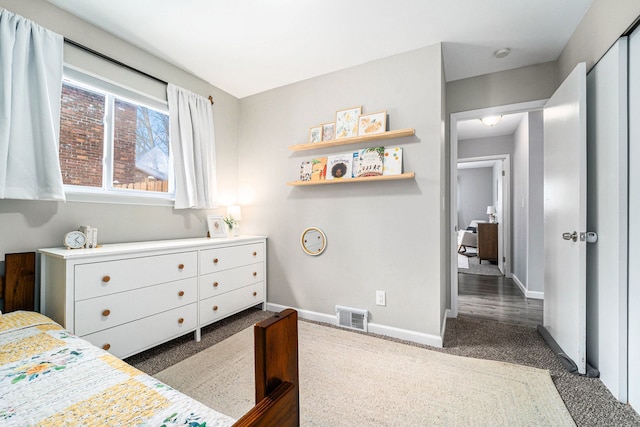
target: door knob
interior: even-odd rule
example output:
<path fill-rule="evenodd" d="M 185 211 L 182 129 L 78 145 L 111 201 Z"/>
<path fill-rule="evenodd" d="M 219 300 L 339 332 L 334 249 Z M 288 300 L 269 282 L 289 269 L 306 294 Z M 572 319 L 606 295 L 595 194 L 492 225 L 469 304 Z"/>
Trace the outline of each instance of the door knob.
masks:
<path fill-rule="evenodd" d="M 565 232 L 562 236 L 564 240 L 571 240 L 574 242 L 576 242 L 578 237 L 578 235 L 576 231 L 575 231 L 572 233 Z"/>

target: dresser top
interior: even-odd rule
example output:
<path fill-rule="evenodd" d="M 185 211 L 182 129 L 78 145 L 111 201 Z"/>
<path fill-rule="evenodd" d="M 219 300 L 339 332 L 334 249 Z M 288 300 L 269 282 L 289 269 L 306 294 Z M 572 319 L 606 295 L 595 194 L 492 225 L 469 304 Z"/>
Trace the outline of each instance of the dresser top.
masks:
<path fill-rule="evenodd" d="M 121 243 L 98 245 L 98 248 L 78 249 L 68 249 L 64 247 L 48 248 L 37 249 L 41 254 L 66 259 L 79 259 L 105 255 L 114 255 L 162 250 L 214 248 L 220 246 L 230 246 L 238 244 L 257 243 L 265 240 L 267 236 L 250 236 L 246 235 L 244 236 L 221 238 L 199 238 L 177 239 L 153 241 Z"/>

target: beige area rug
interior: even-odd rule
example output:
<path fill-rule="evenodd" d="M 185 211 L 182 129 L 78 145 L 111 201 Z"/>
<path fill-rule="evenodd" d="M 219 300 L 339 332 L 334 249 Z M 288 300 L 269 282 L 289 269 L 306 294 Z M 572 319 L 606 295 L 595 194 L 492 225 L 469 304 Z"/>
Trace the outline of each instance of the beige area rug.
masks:
<path fill-rule="evenodd" d="M 458 254 L 458 268 L 461 269 L 468 269 L 469 267 L 469 261 L 467 256 L 460 254 Z"/>
<path fill-rule="evenodd" d="M 299 354 L 301 425 L 306 426 L 527 426 L 575 426 L 552 381 L 548 371 L 506 363 L 455 356 L 361 334 L 302 321 L 299 325 Z M 155 375 L 159 379 L 220 412 L 238 418 L 253 406 L 253 331 L 249 328 Z"/>
<path fill-rule="evenodd" d="M 466 255 L 458 254 L 458 272 L 463 273 L 479 275 L 496 276 L 503 276 L 496 264 L 485 261 L 481 263 L 475 254 L 470 252 Z"/>

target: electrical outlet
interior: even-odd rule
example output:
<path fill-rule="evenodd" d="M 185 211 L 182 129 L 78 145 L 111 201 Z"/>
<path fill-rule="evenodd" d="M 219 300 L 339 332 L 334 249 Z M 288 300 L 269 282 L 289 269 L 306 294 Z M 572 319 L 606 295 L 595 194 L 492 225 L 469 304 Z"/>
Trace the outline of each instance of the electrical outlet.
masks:
<path fill-rule="evenodd" d="M 382 306 L 386 306 L 386 292 L 384 291 L 376 291 L 376 305 Z"/>

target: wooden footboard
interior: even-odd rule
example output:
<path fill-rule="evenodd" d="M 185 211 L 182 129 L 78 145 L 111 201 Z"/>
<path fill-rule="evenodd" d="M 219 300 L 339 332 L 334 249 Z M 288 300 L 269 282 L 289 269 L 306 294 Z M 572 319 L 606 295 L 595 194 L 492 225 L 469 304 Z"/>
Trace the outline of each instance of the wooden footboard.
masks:
<path fill-rule="evenodd" d="M 297 325 L 297 312 L 291 309 L 287 309 L 259 323 L 254 326 L 255 357 L 255 381 L 256 405 L 233 425 L 237 427 L 276 426 L 280 427 L 299 426 L 298 342 Z"/>

